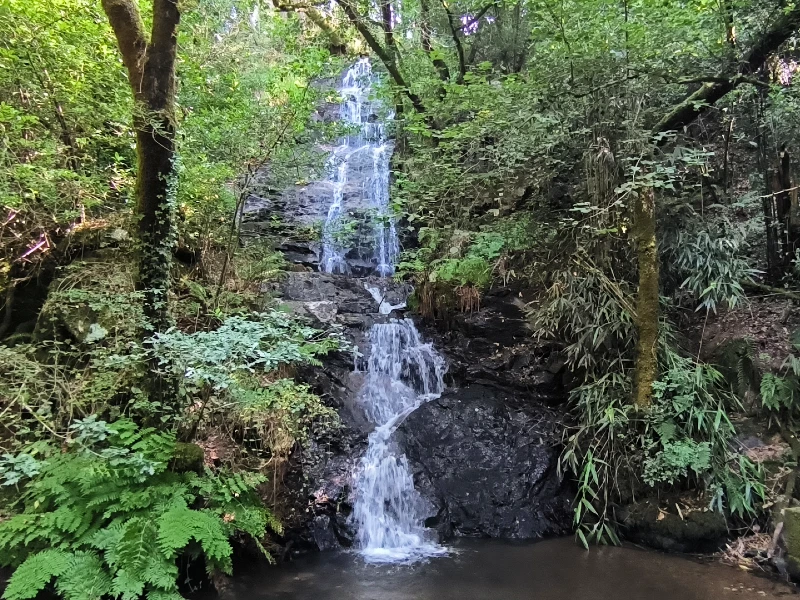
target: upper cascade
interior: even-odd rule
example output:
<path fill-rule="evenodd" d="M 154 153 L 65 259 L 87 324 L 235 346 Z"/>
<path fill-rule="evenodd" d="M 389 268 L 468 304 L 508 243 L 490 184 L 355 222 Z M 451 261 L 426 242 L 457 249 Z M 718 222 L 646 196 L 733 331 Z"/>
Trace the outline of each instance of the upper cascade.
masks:
<path fill-rule="evenodd" d="M 349 274 L 348 256 L 369 263 L 373 272 L 381 276 L 393 276 L 399 249 L 396 227 L 389 205 L 390 163 L 394 148 L 394 141 L 387 138 L 386 125 L 394 116 L 390 111 L 386 111 L 380 101 L 373 98 L 373 86 L 377 80 L 368 58 L 362 58 L 348 69 L 338 90 L 341 98 L 340 119 L 343 124 L 351 126 L 351 132 L 339 139 L 327 162 L 327 179 L 331 186 L 330 200 L 322 233 L 322 253 L 319 267 L 322 272 Z M 347 211 L 351 203 L 369 212 L 371 224 L 370 241 L 355 248 L 350 235 L 352 222 L 347 220 Z"/>

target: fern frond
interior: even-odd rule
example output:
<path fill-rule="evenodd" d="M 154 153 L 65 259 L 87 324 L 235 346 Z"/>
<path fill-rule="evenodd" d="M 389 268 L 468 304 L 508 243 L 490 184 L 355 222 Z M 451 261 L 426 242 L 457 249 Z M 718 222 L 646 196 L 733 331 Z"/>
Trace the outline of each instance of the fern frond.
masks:
<path fill-rule="evenodd" d="M 29 556 L 14 572 L 3 595 L 4 600 L 25 600 L 36 597 L 39 592 L 55 577 L 62 575 L 70 566 L 70 554 L 61 550 L 49 549 Z"/>
<path fill-rule="evenodd" d="M 5 566 L 13 565 L 19 562 L 24 556 L 20 551 L 38 538 L 42 532 L 41 523 L 41 515 L 27 514 L 19 514 L 0 522 L 0 565 Z"/>
<path fill-rule="evenodd" d="M 220 518 L 209 511 L 194 511 L 197 512 L 195 537 L 200 544 L 205 554 L 208 564 L 217 568 L 230 575 L 232 569 L 231 560 L 232 548 Z"/>
<path fill-rule="evenodd" d="M 73 508 L 69 506 L 62 506 L 52 513 L 52 524 L 63 533 L 72 534 L 77 534 L 80 530 L 88 527 L 89 523 L 86 523 L 85 512 Z"/>
<path fill-rule="evenodd" d="M 190 542 L 195 532 L 195 512 L 185 507 L 176 507 L 163 513 L 158 520 L 158 547 L 165 556 L 172 558 Z"/>
<path fill-rule="evenodd" d="M 189 544 L 190 540 L 195 540 L 201 545 L 209 565 L 228 573 L 231 569 L 231 557 L 232 549 L 220 518 L 209 511 L 196 511 L 183 507 L 172 509 L 162 514 L 158 521 L 158 545 L 163 554 L 170 558 L 174 557 Z"/>
<path fill-rule="evenodd" d="M 170 592 L 177 591 L 177 586 L 176 581 L 178 577 L 178 569 L 174 561 L 168 560 L 158 553 L 154 553 L 144 572 L 144 578 L 147 583 L 160 590 Z"/>
<path fill-rule="evenodd" d="M 144 571 L 148 563 L 156 541 L 156 528 L 153 522 L 144 518 L 134 517 L 127 522 L 118 542 L 115 555 L 116 563 L 112 563 L 112 566 L 118 566 L 125 569 L 132 576 L 142 579 Z"/>
<path fill-rule="evenodd" d="M 123 600 L 138 600 L 144 592 L 145 583 L 142 579 L 132 576 L 125 570 L 121 569 L 116 573 L 112 582 L 112 595 Z"/>
<path fill-rule="evenodd" d="M 152 590 L 147 592 L 147 600 L 185 600 L 182 596 L 176 592 L 166 592 L 159 590 Z"/>
<path fill-rule="evenodd" d="M 66 600 L 100 600 L 112 592 L 112 579 L 99 556 L 89 552 L 79 552 L 68 558 L 66 570 L 58 578 L 56 582 L 56 590 Z"/>
<path fill-rule="evenodd" d="M 112 565 L 118 564 L 117 552 L 119 545 L 119 541 L 124 531 L 124 523 L 118 522 L 110 525 L 96 532 L 86 543 L 91 547 L 98 550 L 104 551 L 106 562 Z"/>

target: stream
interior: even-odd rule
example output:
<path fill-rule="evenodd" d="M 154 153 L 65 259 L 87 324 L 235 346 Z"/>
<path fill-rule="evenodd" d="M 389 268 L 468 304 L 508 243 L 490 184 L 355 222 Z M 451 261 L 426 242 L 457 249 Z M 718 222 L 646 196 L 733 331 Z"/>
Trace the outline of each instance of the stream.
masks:
<path fill-rule="evenodd" d="M 308 556 L 281 567 L 248 572 L 240 568 L 233 580 L 232 599 L 306 600 L 745 600 L 787 598 L 795 593 L 789 586 L 718 564 L 703 564 L 677 556 L 625 547 L 597 547 L 585 552 L 570 537 L 538 542 L 516 543 L 497 540 L 460 539 L 451 547 L 451 555 L 410 566 L 369 565 L 355 553 L 324 553 Z"/>

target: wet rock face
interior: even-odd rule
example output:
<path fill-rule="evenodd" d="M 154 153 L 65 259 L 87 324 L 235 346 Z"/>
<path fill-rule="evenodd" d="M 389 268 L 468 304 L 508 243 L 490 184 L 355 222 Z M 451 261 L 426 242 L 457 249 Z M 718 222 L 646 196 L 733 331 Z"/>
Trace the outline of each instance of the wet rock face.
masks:
<path fill-rule="evenodd" d="M 561 365 L 553 351 L 531 342 L 524 328 L 522 313 L 508 293 L 485 303 L 480 312 L 460 315 L 445 333 L 431 328 L 423 333 L 445 356 L 450 370 L 449 387 L 440 398 L 421 406 L 402 423 L 394 438 L 411 463 L 416 484 L 430 508 L 428 525 L 437 529 L 443 539 L 455 535 L 527 539 L 569 532 L 572 493 L 556 474 L 560 430 L 558 409 L 547 406 L 562 403 L 564 396 L 560 373 Z M 366 438 L 372 428 L 357 401 L 363 375 L 354 371 L 354 354 L 346 352 L 327 357 L 323 368 L 307 368 L 299 375 L 330 405 L 339 410 L 343 428 L 331 438 L 313 440 L 312 445 L 297 454 L 289 477 L 291 526 L 287 534 L 297 549 L 328 549 L 352 544 L 354 534 L 350 520 L 352 476 L 366 448 Z M 377 300 L 366 288 L 375 285 L 386 286 L 388 282 L 312 272 L 292 272 L 270 290 L 294 311 L 321 327 L 341 326 L 344 337 L 368 355 L 367 335 L 372 325 L 400 315 L 400 310 L 388 315 L 379 313 Z M 391 282 L 381 298 L 388 305 L 400 304 L 410 291 L 405 285 Z"/>
<path fill-rule="evenodd" d="M 366 440 L 371 427 L 357 401 L 363 375 L 354 371 L 355 357 L 353 351 L 348 350 L 328 355 L 322 368 L 306 366 L 297 373 L 298 378 L 311 386 L 327 405 L 338 410 L 342 426 L 334 431 L 314 432 L 308 445 L 296 451 L 282 486 L 281 517 L 285 527 L 283 545 L 291 551 L 328 550 L 352 545 L 355 533 L 350 522 L 352 477 L 366 448 Z M 367 352 L 366 336 L 373 324 L 397 315 L 380 315 L 378 302 L 365 287 L 378 283 L 368 278 L 359 280 L 339 275 L 310 272 L 289 272 L 284 279 L 264 290 L 281 298 L 283 304 L 320 328 L 340 327 L 344 338 L 353 346 Z M 385 295 L 387 302 L 398 303 L 408 293 L 404 285 L 382 281 L 382 287 L 388 286 Z"/>
<path fill-rule="evenodd" d="M 482 298 L 480 310 L 454 313 L 447 322 L 439 321 L 428 325 L 426 332 L 448 357 L 450 383 L 456 387 L 475 382 L 488 383 L 524 393 L 519 398 L 542 402 L 550 406 L 564 405 L 566 395 L 564 361 L 556 346 L 542 343 L 532 338 L 522 308 L 522 302 L 512 290 L 501 288 L 491 291 Z"/>
<path fill-rule="evenodd" d="M 556 474 L 559 432 L 557 416 L 553 411 L 518 394 L 479 384 L 470 384 L 460 389 L 449 389 L 438 399 L 424 405 L 411 414 L 398 430 L 398 438 L 415 470 L 415 480 L 421 492 L 437 510 L 428 521 L 428 525 L 437 528 L 443 537 L 454 535 L 524 539 L 567 533 L 571 520 L 570 502 L 572 495 Z"/>

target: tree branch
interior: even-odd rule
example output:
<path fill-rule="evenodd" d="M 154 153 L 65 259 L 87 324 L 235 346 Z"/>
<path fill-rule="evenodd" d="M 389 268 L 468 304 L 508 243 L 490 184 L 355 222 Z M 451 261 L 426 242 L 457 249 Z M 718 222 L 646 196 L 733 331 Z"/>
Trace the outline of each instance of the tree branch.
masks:
<path fill-rule="evenodd" d="M 446 63 L 443 59 L 432 54 L 433 50 L 431 39 L 431 30 L 429 20 L 429 9 L 428 0 L 420 0 L 421 24 L 421 45 L 426 54 L 431 60 L 439 75 L 439 78 L 444 82 L 449 81 L 450 77 L 449 69 Z M 442 96 L 444 88 L 440 87 L 440 96 Z"/>
<path fill-rule="evenodd" d="M 476 23 L 493 7 L 498 3 L 492 2 L 481 9 L 475 16 L 465 23 L 461 25 L 458 29 L 459 31 L 463 31 L 468 29 Z"/>
<path fill-rule="evenodd" d="M 143 23 L 136 3 L 132 0 L 102 0 L 101 4 L 108 18 L 116 37 L 123 61 L 129 75 L 129 80 L 134 96 L 138 100 L 143 100 L 142 85 L 144 62 L 148 44 Z"/>
<path fill-rule="evenodd" d="M 335 28 L 331 23 L 315 5 L 299 2 L 285 3 L 280 0 L 273 0 L 273 5 L 277 10 L 285 12 L 304 13 L 309 19 L 314 24 L 318 27 L 326 34 L 330 41 L 330 49 L 333 54 L 346 54 L 346 44 Z"/>
<path fill-rule="evenodd" d="M 418 113 L 422 114 L 426 112 L 424 105 L 419 97 L 414 93 L 410 89 L 399 70 L 396 63 L 391 55 L 381 45 L 363 21 L 358 13 L 352 5 L 346 0 L 336 0 L 347 16 L 353 25 L 362 36 L 367 44 L 383 63 L 396 85 L 400 87 L 405 95 L 409 98 L 414 108 Z"/>
<path fill-rule="evenodd" d="M 447 15 L 449 25 L 458 56 L 459 70 L 459 74 L 457 80 L 458 83 L 462 83 L 466 74 L 466 62 L 464 50 L 458 33 L 459 29 L 455 25 L 455 18 L 452 12 L 447 5 L 445 0 L 441 0 L 441 3 Z"/>
<path fill-rule="evenodd" d="M 710 108 L 717 101 L 741 84 L 752 81 L 751 75 L 759 70 L 770 54 L 774 53 L 781 45 L 795 33 L 800 25 L 800 4 L 778 18 L 772 25 L 755 43 L 740 62 L 736 72 L 727 77 L 723 75 L 715 81 L 708 81 L 672 109 L 665 117 L 654 126 L 652 133 L 656 134 L 681 129 Z"/>
<path fill-rule="evenodd" d="M 150 110 L 162 110 L 173 103 L 175 95 L 175 66 L 177 50 L 176 36 L 180 18 L 178 6 L 178 0 L 153 0 L 153 25 L 150 45 L 147 50 L 148 54 L 145 65 L 145 82 L 152 87 L 150 91 L 149 106 Z"/>

